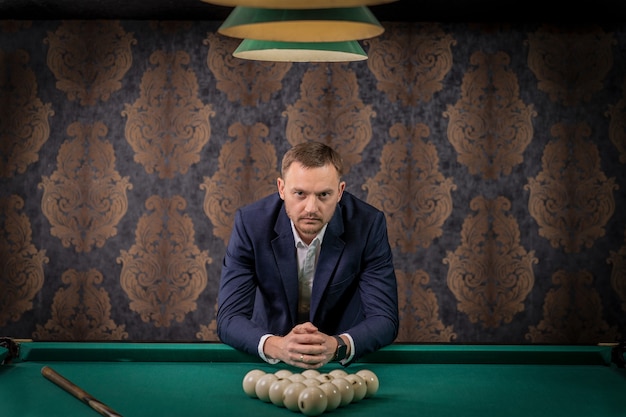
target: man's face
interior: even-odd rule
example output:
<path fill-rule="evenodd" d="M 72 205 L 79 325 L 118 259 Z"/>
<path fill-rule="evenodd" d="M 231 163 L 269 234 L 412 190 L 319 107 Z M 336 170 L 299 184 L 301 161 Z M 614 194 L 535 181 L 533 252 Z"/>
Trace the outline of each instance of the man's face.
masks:
<path fill-rule="evenodd" d="M 295 162 L 290 165 L 283 178 L 278 178 L 277 183 L 279 194 L 284 201 L 287 214 L 294 224 L 302 240 L 308 244 L 331 219 L 345 187 L 345 182 L 340 181 L 338 173 L 332 164 L 328 164 L 322 167 L 310 168 L 305 168 L 299 162 Z"/>

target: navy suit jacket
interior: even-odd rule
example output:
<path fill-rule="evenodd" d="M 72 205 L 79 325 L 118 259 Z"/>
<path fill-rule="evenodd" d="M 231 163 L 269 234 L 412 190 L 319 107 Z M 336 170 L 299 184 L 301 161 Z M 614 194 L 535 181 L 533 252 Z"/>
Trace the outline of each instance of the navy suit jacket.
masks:
<path fill-rule="evenodd" d="M 397 287 L 384 214 L 372 206 L 344 192 L 324 235 L 312 289 L 310 321 L 329 336 L 349 332 L 355 343 L 354 360 L 393 342 L 397 336 L 399 324 Z M 290 221 L 286 213 L 283 200 L 276 193 L 240 209 L 236 212 L 234 225 L 223 262 L 218 299 L 217 332 L 221 341 L 239 350 L 258 356 L 258 343 L 264 334 L 285 335 L 298 323 L 298 267 L 296 247 Z"/>

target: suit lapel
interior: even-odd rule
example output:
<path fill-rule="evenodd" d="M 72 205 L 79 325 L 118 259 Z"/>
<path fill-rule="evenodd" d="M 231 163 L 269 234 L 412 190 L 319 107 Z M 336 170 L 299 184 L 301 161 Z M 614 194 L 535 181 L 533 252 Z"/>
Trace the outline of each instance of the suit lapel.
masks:
<path fill-rule="evenodd" d="M 333 217 L 329 223 L 323 240 L 315 274 L 311 297 L 311 317 L 315 317 L 318 308 L 323 295 L 332 278 L 334 272 L 344 250 L 345 243 L 340 237 L 343 233 L 343 222 L 341 216 L 341 207 L 338 206 Z"/>
<path fill-rule="evenodd" d="M 280 277 L 288 303 L 291 322 L 295 324 L 298 316 L 297 307 L 298 309 L 298 269 L 297 258 L 291 225 L 283 207 L 275 225 L 275 230 L 277 237 L 271 242 Z"/>

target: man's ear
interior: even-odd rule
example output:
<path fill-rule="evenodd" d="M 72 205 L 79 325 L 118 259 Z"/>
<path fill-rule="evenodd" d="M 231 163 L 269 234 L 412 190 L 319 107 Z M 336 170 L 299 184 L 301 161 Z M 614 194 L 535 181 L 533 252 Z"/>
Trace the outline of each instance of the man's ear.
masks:
<path fill-rule="evenodd" d="M 340 201 L 342 196 L 345 189 L 346 183 L 343 181 L 341 181 L 339 185 L 338 200 L 337 198 L 338 203 Z"/>
<path fill-rule="evenodd" d="M 284 196 L 284 191 L 285 185 L 284 181 L 282 178 L 278 177 L 277 180 L 277 187 L 279 195 L 282 200 L 284 200 L 285 194 Z"/>

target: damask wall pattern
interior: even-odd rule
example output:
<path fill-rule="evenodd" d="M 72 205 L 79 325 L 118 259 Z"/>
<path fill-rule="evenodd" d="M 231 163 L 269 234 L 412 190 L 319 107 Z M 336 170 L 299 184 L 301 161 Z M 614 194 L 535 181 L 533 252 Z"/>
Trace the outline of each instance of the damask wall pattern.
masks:
<path fill-rule="evenodd" d="M 344 154 L 347 190 L 386 212 L 398 283 L 401 325 L 397 343 L 500 343 L 589 344 L 622 340 L 626 332 L 626 24 L 570 26 L 531 24 L 414 23 L 386 22 L 383 36 L 361 42 L 370 57 L 364 62 L 323 64 L 252 62 L 231 57 L 239 41 L 216 34 L 220 22 L 194 21 L 0 21 L 0 336 L 45 340 L 127 340 L 218 341 L 215 330 L 216 299 L 221 265 L 236 209 L 275 191 L 282 155 L 293 144 L 313 140 L 325 142 Z"/>

